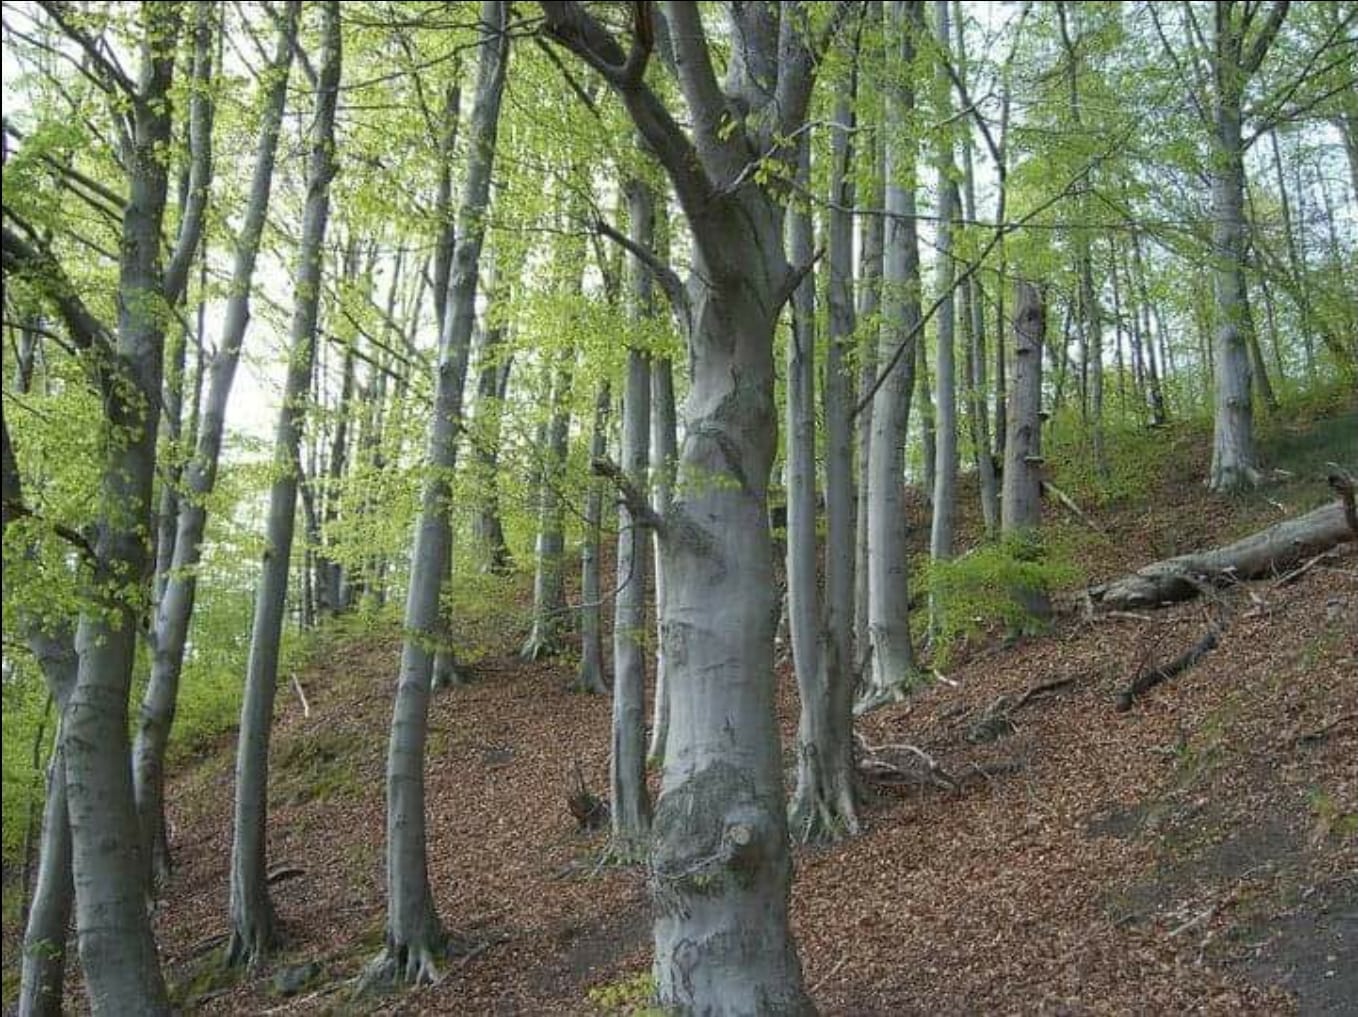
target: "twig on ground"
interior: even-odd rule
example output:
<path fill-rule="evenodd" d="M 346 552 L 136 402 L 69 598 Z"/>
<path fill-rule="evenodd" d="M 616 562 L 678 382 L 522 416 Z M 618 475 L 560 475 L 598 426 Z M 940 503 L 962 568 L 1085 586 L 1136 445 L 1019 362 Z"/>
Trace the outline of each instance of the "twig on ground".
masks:
<path fill-rule="evenodd" d="M 1212 624 L 1206 633 L 1194 646 L 1166 665 L 1141 671 L 1128 687 L 1118 694 L 1115 705 L 1119 713 L 1129 711 L 1137 696 L 1189 669 L 1218 645 L 1221 630 L 1217 624 Z"/>
<path fill-rule="evenodd" d="M 309 718 L 310 714 L 310 708 L 308 700 L 295 672 L 291 673 L 291 684 L 299 699 L 303 709 L 304 718 Z"/>

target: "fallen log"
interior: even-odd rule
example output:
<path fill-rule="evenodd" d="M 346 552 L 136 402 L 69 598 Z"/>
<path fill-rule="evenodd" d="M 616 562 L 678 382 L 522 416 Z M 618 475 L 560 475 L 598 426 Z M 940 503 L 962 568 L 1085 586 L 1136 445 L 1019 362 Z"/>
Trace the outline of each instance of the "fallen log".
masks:
<path fill-rule="evenodd" d="M 1231 582 L 1271 576 L 1344 541 L 1358 539 L 1358 532 L 1350 527 L 1351 508 L 1341 502 L 1324 505 L 1307 514 L 1281 522 L 1225 546 L 1170 558 L 1146 566 L 1133 573 L 1089 590 L 1089 599 L 1103 609 L 1120 610 L 1158 606 L 1192 598 L 1205 586 L 1221 586 Z"/>

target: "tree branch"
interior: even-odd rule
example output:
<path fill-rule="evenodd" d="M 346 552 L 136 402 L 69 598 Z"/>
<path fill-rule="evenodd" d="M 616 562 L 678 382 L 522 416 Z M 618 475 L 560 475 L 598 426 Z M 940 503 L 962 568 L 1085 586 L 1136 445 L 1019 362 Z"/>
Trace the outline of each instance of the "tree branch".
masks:
<path fill-rule="evenodd" d="M 77 13 L 67 3 L 56 0 L 39 0 L 38 5 L 65 35 L 80 47 L 93 64 L 99 86 L 109 94 L 120 90 L 128 99 L 136 99 L 139 93 L 136 85 L 101 45 L 102 40 L 91 37 L 84 30 L 77 26 L 72 16 Z"/>
<path fill-rule="evenodd" d="M 114 344 L 111 332 L 85 305 L 77 295 L 65 272 L 48 250 L 32 245 L 7 225 L 0 230 L 0 247 L 3 251 L 3 266 L 5 273 L 27 278 L 53 303 L 71 335 L 72 340 L 78 348 L 113 355 Z"/>
<path fill-rule="evenodd" d="M 662 533 L 665 529 L 664 521 L 646 497 L 616 463 L 606 457 L 596 457 L 592 462 L 592 471 L 596 475 L 610 480 L 618 490 L 624 504 L 632 518 L 634 524 Z"/>
<path fill-rule="evenodd" d="M 194 33 L 194 51 L 189 118 L 189 167 L 188 192 L 174 249 L 164 271 L 163 291 L 168 304 L 175 307 L 183 297 L 193 259 L 198 250 L 203 231 L 212 173 L 212 130 L 215 112 L 211 84 L 213 69 L 212 49 L 214 4 L 201 3 L 197 5 Z"/>
<path fill-rule="evenodd" d="M 634 42 L 632 53 L 625 55 L 616 40 L 575 0 L 540 0 L 546 33 L 578 56 L 602 75 L 625 105 L 633 121 L 672 180 L 681 203 L 689 210 L 701 210 L 712 189 L 693 144 L 659 98 L 643 81 L 645 59 L 654 36 L 645 4 L 638 4 L 639 39 Z"/>
<path fill-rule="evenodd" d="M 1279 0 L 1269 11 L 1268 18 L 1241 59 L 1241 69 L 1247 75 L 1257 71 L 1275 39 L 1288 12 L 1290 5 L 1289 0 Z"/>
<path fill-rule="evenodd" d="M 595 217 L 594 226 L 596 234 L 603 235 L 614 241 L 645 264 L 656 281 L 664 291 L 674 311 L 687 329 L 691 322 L 691 305 L 686 288 L 677 273 L 651 250 L 635 242 L 625 234 L 600 217 Z"/>

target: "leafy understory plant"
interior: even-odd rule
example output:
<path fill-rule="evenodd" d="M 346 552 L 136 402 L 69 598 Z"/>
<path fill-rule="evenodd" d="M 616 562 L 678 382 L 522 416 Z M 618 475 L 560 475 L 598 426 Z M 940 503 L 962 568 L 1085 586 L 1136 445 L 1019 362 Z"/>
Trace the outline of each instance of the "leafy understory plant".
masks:
<path fill-rule="evenodd" d="M 1009 535 L 995 543 L 984 544 L 955 559 L 932 561 L 923 567 L 923 582 L 936 609 L 933 632 L 934 662 L 937 667 L 945 667 L 961 643 L 1001 624 L 1008 632 L 1024 634 L 1039 631 L 1044 622 L 1027 608 L 1034 595 L 1048 595 L 1079 580 L 1079 572 L 1067 559 L 1034 534 Z"/>

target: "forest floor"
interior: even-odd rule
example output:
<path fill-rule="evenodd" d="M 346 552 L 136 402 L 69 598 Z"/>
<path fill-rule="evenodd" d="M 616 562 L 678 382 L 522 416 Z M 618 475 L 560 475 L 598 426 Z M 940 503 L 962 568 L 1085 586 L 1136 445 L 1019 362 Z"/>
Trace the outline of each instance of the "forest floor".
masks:
<path fill-rule="evenodd" d="M 912 743 L 951 774 L 978 773 L 967 764 L 1002 764 L 956 788 L 876 787 L 864 808 L 865 833 L 833 846 L 797 849 L 792 913 L 807 985 L 824 1015 L 985 1014 L 1351 1014 L 1358 1010 L 1358 547 L 1351 542 L 1300 574 L 1235 586 L 1213 600 L 1115 617 L 1070 613 L 1045 633 L 1016 641 L 974 639 L 939 682 L 857 721 L 868 744 Z M 577 762 L 592 789 L 608 788 L 609 701 L 568 692 L 569 662 L 522 663 L 489 626 L 472 684 L 442 693 L 432 702 L 428 792 L 431 877 L 443 918 L 460 942 L 437 986 L 354 1000 L 350 981 L 381 949 L 383 930 L 383 764 L 400 637 L 388 631 L 330 633 L 296 676 L 308 708 L 283 675 L 273 752 L 269 856 L 280 877 L 272 890 L 289 942 L 270 970 L 236 983 L 222 982 L 217 970 L 225 929 L 234 740 L 225 739 L 171 781 L 170 806 L 177 865 L 156 921 L 166 972 L 188 1013 L 579 1015 L 632 1012 L 598 999 L 628 1000 L 649 966 L 649 915 L 642 870 L 598 863 L 603 835 L 580 835 L 564 801 Z M 1049 506 L 1058 527 L 1082 533 L 1080 563 L 1092 583 L 1172 553 L 1223 542 L 1324 499 L 1310 463 L 1251 498 L 1214 498 L 1198 482 L 1207 454 L 1200 436 L 1170 433 L 1145 496 L 1097 508 L 1082 523 Z M 1189 670 L 1117 712 L 1114 699 L 1141 668 L 1170 660 L 1195 643 L 1212 622 L 1225 623 L 1220 645 Z M 1333 448 L 1315 434 L 1358 435 L 1358 413 L 1277 430 L 1269 462 L 1281 466 Z M 978 722 L 1002 695 L 1012 702 L 1047 683 L 1062 683 L 1012 709 L 993 741 L 978 740 Z M 780 664 L 778 701 L 789 768 L 797 718 L 796 681 Z M 282 968 L 315 963 L 299 992 L 280 997 L 274 978 Z"/>

